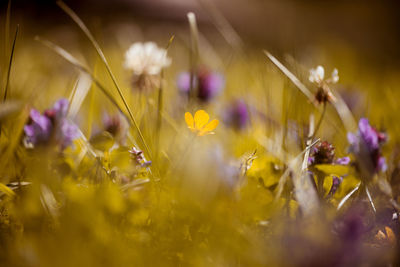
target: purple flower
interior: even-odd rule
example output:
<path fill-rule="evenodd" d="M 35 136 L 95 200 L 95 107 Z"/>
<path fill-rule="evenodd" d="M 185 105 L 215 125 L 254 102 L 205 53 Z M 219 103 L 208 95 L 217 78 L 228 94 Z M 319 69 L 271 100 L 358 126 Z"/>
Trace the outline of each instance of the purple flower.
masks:
<path fill-rule="evenodd" d="M 177 86 L 179 90 L 183 93 L 184 93 L 188 94 L 190 90 L 190 73 L 188 72 L 183 72 L 181 73 L 180 73 L 177 79 Z M 197 80 L 196 76 L 194 76 L 193 83 L 193 87 L 194 89 L 197 85 Z"/>
<path fill-rule="evenodd" d="M 335 163 L 339 165 L 348 165 L 350 162 L 350 158 L 348 157 L 341 157 L 343 158 L 338 158 Z"/>
<path fill-rule="evenodd" d="M 225 115 L 225 122 L 229 125 L 236 129 L 244 129 L 247 125 L 249 122 L 249 114 L 248 109 L 246 104 L 243 100 L 239 99 L 241 100 L 235 100 L 227 109 Z"/>
<path fill-rule="evenodd" d="M 381 153 L 381 146 L 387 141 L 387 136 L 383 133 L 378 131 L 370 125 L 368 119 L 362 118 L 359 122 L 359 128 L 357 134 L 348 133 L 347 137 L 350 145 L 349 151 L 355 155 L 358 166 L 363 171 L 367 171 L 370 175 L 381 171 L 385 171 L 387 167 L 385 159 Z"/>
<path fill-rule="evenodd" d="M 24 126 L 25 137 L 26 136 L 25 140 L 27 144 L 39 144 L 45 142 L 49 139 L 52 129 L 52 125 L 51 120 L 47 117 L 45 116 L 40 114 L 40 112 L 33 108 L 30 112 L 30 123 Z"/>
<path fill-rule="evenodd" d="M 328 196 L 333 196 L 339 187 L 343 180 L 343 177 L 341 177 L 333 176 L 332 179 L 332 185 L 330 190 L 328 194 Z"/>
<path fill-rule="evenodd" d="M 199 100 L 206 102 L 210 100 L 218 94 L 223 88 L 225 84 L 224 77 L 219 73 L 212 71 L 205 67 L 200 67 L 196 74 L 194 75 L 193 80 L 193 84 L 192 89 L 196 90 L 196 94 Z M 184 93 L 188 94 L 190 90 L 190 73 L 184 72 L 179 75 L 177 81 L 177 86 L 180 91 Z"/>
<path fill-rule="evenodd" d="M 326 141 L 323 141 L 314 146 L 311 151 L 308 161 L 310 165 L 321 164 L 333 164 L 334 162 L 335 153 L 335 149 L 333 145 Z"/>
<path fill-rule="evenodd" d="M 24 126 L 25 138 L 25 145 L 28 147 L 32 147 L 36 145 L 45 144 L 49 142 L 52 138 L 64 148 L 71 144 L 73 140 L 79 136 L 78 127 L 66 118 L 69 105 L 68 100 L 64 99 L 61 99 L 56 102 L 52 108 L 45 111 L 42 116 L 39 111 L 32 109 L 30 113 L 30 120 L 27 125 Z"/>

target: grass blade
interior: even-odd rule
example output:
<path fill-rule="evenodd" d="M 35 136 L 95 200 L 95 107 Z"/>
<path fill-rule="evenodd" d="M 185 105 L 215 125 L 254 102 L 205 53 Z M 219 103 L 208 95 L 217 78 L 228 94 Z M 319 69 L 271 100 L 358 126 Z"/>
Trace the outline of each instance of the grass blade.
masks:
<path fill-rule="evenodd" d="M 311 149 L 311 148 L 321 140 L 317 139 L 304 149 L 303 151 L 290 161 L 287 168 L 281 177 L 280 177 L 277 189 L 277 193 L 275 197 L 275 201 L 278 201 L 283 191 L 283 189 L 288 177 L 289 177 L 290 171 L 295 171 L 295 168 L 299 161 L 303 155 L 305 153 Z"/>
<path fill-rule="evenodd" d="M 17 25 L 16 31 L 14 37 L 11 51 L 9 63 L 7 72 L 7 76 L 5 88 L 3 99 L 3 103 L 6 100 L 8 91 L 9 83 L 11 72 L 12 65 L 15 49 L 16 40 L 18 35 L 19 29 L 19 25 Z"/>
<path fill-rule="evenodd" d="M 188 20 L 191 34 L 191 39 L 190 60 L 190 82 L 189 99 L 192 100 L 195 94 L 194 90 L 197 88 L 193 88 L 195 76 L 197 72 L 197 67 L 199 56 L 199 49 L 198 42 L 199 44 L 198 29 L 195 15 L 193 12 L 189 12 L 187 15 Z"/>
<path fill-rule="evenodd" d="M 347 201 L 359 188 L 361 184 L 361 182 L 359 182 L 355 188 L 351 191 L 344 197 L 343 198 L 339 203 L 337 209 L 338 210 L 342 209 L 341 208 Z"/>
<path fill-rule="evenodd" d="M 105 88 L 94 76 L 90 70 L 82 64 L 74 57 L 72 55 L 62 48 L 49 41 L 37 37 L 34 39 L 40 42 L 44 45 L 49 48 L 62 57 L 81 71 L 89 75 L 93 82 L 102 92 L 114 105 L 121 113 L 127 120 L 127 121 L 131 123 L 131 121 L 115 99 Z"/>
<path fill-rule="evenodd" d="M 8 1 L 8 2 L 6 14 L 5 29 L 5 35 L 4 42 L 5 40 L 4 47 L 4 55 L 7 55 L 8 51 L 9 43 L 9 38 L 10 26 L 11 8 L 11 0 Z"/>
<path fill-rule="evenodd" d="M 142 133 L 138 124 L 122 92 L 110 67 L 106 58 L 99 45 L 89 30 L 83 22 L 72 9 L 71 9 L 62 1 L 57 1 L 58 6 L 67 14 L 71 17 L 71 19 L 75 22 L 88 38 L 106 67 L 107 71 L 111 78 L 113 83 L 117 90 L 119 95 L 121 98 L 125 107 L 128 112 L 129 116 L 133 123 L 133 125 L 137 131 L 140 139 L 151 161 L 151 153 L 149 148 Z"/>
<path fill-rule="evenodd" d="M 164 69 L 161 70 L 160 79 L 160 84 L 158 92 L 158 103 L 157 112 L 156 133 L 156 144 L 155 146 L 156 150 L 156 154 L 155 156 L 156 160 L 158 159 L 159 151 L 160 150 L 159 145 L 160 134 L 162 125 L 162 121 L 163 103 L 163 85 L 162 87 L 164 76 Z M 166 47 L 165 54 L 167 54 L 169 48 L 173 41 L 175 36 L 173 34 L 169 40 L 169 41 Z"/>
<path fill-rule="evenodd" d="M 229 45 L 236 50 L 242 52 L 244 44 L 238 33 L 237 33 L 233 27 L 212 0 L 200 0 L 200 4 L 202 4 L 206 10 L 210 15 L 215 26 Z"/>
<path fill-rule="evenodd" d="M 353 116 L 351 112 L 344 101 L 339 94 L 334 94 L 336 101 L 331 102 L 335 108 L 346 129 L 346 131 L 350 132 L 357 128 L 357 126 Z M 314 100 L 314 97 L 310 90 L 292 73 L 278 60 L 267 51 L 265 49 L 264 52 L 269 59 L 291 80 L 294 84 L 309 100 L 312 103 L 317 107 L 317 106 Z M 332 93 L 334 91 L 331 89 Z"/>
<path fill-rule="evenodd" d="M 70 99 L 70 105 L 68 113 L 69 118 L 70 117 L 75 117 L 79 110 L 89 91 L 92 84 L 92 81 L 91 76 L 85 73 L 83 71 L 79 76 L 74 87 L 74 89 L 69 99 Z"/>
<path fill-rule="evenodd" d="M 267 51 L 265 49 L 264 52 L 269 59 L 289 78 L 293 83 L 309 100 L 312 103 L 316 106 L 314 102 L 314 96 L 308 88 L 292 73 L 278 60 Z"/>

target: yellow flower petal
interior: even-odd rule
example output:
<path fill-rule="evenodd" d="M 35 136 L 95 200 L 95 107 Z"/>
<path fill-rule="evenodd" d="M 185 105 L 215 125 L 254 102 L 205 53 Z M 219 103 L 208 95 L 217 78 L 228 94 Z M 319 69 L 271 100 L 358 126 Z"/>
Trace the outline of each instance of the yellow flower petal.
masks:
<path fill-rule="evenodd" d="M 203 110 L 199 110 L 195 113 L 194 117 L 195 127 L 197 130 L 202 130 L 203 127 L 208 123 L 209 119 L 209 115 Z"/>
<path fill-rule="evenodd" d="M 209 123 L 202 129 L 200 135 L 202 132 L 209 133 L 211 134 L 211 130 L 212 131 L 218 126 L 219 122 L 219 121 L 215 119 L 216 120 L 213 120 Z"/>
<path fill-rule="evenodd" d="M 194 125 L 194 120 L 192 114 L 188 112 L 186 112 L 185 115 L 185 119 L 186 123 L 189 128 L 189 129 L 194 130 L 195 130 Z"/>

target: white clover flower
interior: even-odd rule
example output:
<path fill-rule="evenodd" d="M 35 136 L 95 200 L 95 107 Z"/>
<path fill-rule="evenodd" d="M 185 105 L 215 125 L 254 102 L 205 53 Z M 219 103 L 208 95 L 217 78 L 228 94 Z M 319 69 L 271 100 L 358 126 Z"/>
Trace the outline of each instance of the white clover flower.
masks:
<path fill-rule="evenodd" d="M 337 83 L 339 80 L 338 70 L 335 68 L 332 73 L 331 78 L 331 83 Z"/>
<path fill-rule="evenodd" d="M 320 84 L 324 81 L 324 76 L 325 72 L 323 67 L 319 65 L 314 69 L 310 69 L 309 81 L 313 83 Z M 335 68 L 332 73 L 330 78 L 325 81 L 328 83 L 337 83 L 339 80 L 338 70 Z"/>
<path fill-rule="evenodd" d="M 321 83 L 323 81 L 324 77 L 324 69 L 323 67 L 319 65 L 314 69 L 310 69 L 310 72 L 309 81 L 313 83 Z"/>
<path fill-rule="evenodd" d="M 150 42 L 142 43 L 138 42 L 131 45 L 129 49 L 125 52 L 125 60 L 124 67 L 127 69 L 132 70 L 134 74 L 139 76 L 144 74 L 147 75 L 158 75 L 164 67 L 168 67 L 171 63 L 171 59 L 167 57 L 167 52 L 164 48 L 159 48 L 154 42 Z"/>

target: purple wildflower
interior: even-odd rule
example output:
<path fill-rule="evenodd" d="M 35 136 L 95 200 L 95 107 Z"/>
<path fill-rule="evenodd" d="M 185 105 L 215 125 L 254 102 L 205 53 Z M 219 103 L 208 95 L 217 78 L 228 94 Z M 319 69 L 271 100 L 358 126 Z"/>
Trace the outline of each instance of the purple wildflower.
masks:
<path fill-rule="evenodd" d="M 248 109 L 246 104 L 243 100 L 239 99 L 241 100 L 236 100 L 230 105 L 226 111 L 225 116 L 225 122 L 229 125 L 236 129 L 244 129 L 247 125 L 249 121 L 249 114 Z"/>
<path fill-rule="evenodd" d="M 332 185 L 330 190 L 328 194 L 328 196 L 333 196 L 339 187 L 343 180 L 343 177 L 341 177 L 333 176 L 332 179 Z"/>
<path fill-rule="evenodd" d="M 335 163 L 339 165 L 348 165 L 350 162 L 350 158 L 348 157 L 344 157 L 336 159 L 336 162 Z"/>
<path fill-rule="evenodd" d="M 349 151 L 355 155 L 358 165 L 363 171 L 367 171 L 370 175 L 378 172 L 385 171 L 387 167 L 385 159 L 381 153 L 381 146 L 387 141 L 387 136 L 383 133 L 378 131 L 370 125 L 368 119 L 362 118 L 359 122 L 359 128 L 357 134 L 348 133 L 347 137 L 350 144 Z"/>
<path fill-rule="evenodd" d="M 64 148 L 71 144 L 73 140 L 79 136 L 78 128 L 66 118 L 69 104 L 67 99 L 61 99 L 56 102 L 52 108 L 47 110 L 41 115 L 39 111 L 32 109 L 30 113 L 30 119 L 27 125 L 24 126 L 25 138 L 25 145 L 28 147 L 32 147 L 36 145 L 47 144 L 52 138 Z"/>
<path fill-rule="evenodd" d="M 326 141 L 323 141 L 314 146 L 311 151 L 308 161 L 309 165 L 322 164 L 331 164 L 346 165 L 350 163 L 350 159 L 347 157 L 337 158 L 335 161 L 335 149 L 333 145 Z"/>
<path fill-rule="evenodd" d="M 151 165 L 152 162 L 150 161 L 146 161 L 145 157 L 144 156 L 142 151 L 134 147 L 132 147 L 129 151 L 130 155 L 131 153 L 131 158 L 137 167 L 138 166 L 145 168 Z"/>
<path fill-rule="evenodd" d="M 51 120 L 47 117 L 45 116 L 40 114 L 40 112 L 33 108 L 30 112 L 30 123 L 24 126 L 24 131 L 26 136 L 25 141 L 26 144 L 37 144 L 42 143 L 48 140 L 50 136 L 52 129 L 52 125 Z"/>
<path fill-rule="evenodd" d="M 225 84 L 224 77 L 220 73 L 212 71 L 205 67 L 201 67 L 193 77 L 193 87 L 199 100 L 206 102 L 210 100 L 218 94 L 223 88 Z M 184 93 L 188 94 L 190 90 L 190 73 L 184 72 L 179 75 L 177 81 L 177 86 L 180 91 Z"/>

